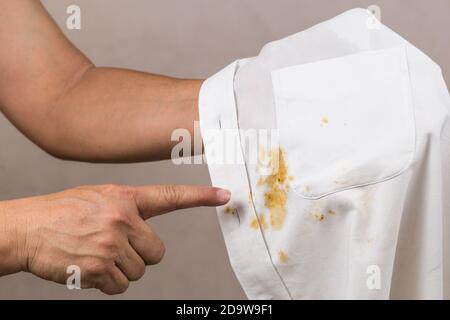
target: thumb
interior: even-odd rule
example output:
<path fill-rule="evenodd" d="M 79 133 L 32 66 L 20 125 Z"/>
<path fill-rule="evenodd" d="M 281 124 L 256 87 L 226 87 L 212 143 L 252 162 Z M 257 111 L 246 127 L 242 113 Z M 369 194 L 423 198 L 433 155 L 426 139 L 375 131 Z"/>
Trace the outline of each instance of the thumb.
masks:
<path fill-rule="evenodd" d="M 152 185 L 148 186 L 136 187 L 135 191 L 135 201 L 141 216 L 145 220 L 151 217 L 179 209 L 203 206 L 218 206 L 226 204 L 230 200 L 231 194 L 228 190 L 213 187 L 203 186 L 173 185 Z"/>

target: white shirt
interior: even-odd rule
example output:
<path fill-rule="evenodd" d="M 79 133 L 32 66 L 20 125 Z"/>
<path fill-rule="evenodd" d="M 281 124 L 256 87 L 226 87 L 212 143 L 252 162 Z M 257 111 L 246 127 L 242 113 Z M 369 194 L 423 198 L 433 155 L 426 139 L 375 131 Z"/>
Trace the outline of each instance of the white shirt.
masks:
<path fill-rule="evenodd" d="M 392 298 L 437 299 L 450 298 L 450 133 L 449 124 L 450 98 L 439 67 L 429 57 L 379 22 L 366 10 L 354 9 L 302 32 L 266 45 L 257 57 L 236 61 L 206 81 L 200 93 L 200 122 L 212 184 L 232 190 L 232 200 L 229 205 L 217 209 L 232 266 L 249 299 L 387 299 Z M 260 148 L 262 158 L 271 159 L 274 150 L 279 163 L 273 176 L 261 169 L 261 163 L 250 162 L 247 152 L 245 130 L 278 129 L 278 145 L 274 148 Z M 217 141 L 210 132 L 233 135 L 240 147 L 221 145 L 226 155 L 233 154 L 233 161 L 225 163 L 217 161 Z"/>

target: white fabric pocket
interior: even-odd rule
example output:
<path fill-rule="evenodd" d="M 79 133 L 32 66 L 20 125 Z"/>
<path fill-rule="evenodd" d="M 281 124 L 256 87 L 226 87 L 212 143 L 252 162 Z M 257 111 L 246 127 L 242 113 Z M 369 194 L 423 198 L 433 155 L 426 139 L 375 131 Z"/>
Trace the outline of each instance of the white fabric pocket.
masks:
<path fill-rule="evenodd" d="M 285 160 L 293 179 L 291 184 L 298 195 L 310 199 L 316 199 L 338 191 L 380 182 L 397 176 L 408 167 L 413 159 L 415 146 L 415 124 L 407 59 L 406 48 L 392 48 L 376 51 L 370 51 L 353 55 L 275 70 L 272 75 L 276 109 L 277 125 L 280 137 L 280 145 L 284 152 Z"/>

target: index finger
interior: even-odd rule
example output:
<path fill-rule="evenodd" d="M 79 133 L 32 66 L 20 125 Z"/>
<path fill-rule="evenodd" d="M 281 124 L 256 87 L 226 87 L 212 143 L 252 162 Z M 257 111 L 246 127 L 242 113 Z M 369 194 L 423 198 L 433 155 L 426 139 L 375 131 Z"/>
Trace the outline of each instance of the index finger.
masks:
<path fill-rule="evenodd" d="M 151 217 L 159 215 L 179 209 L 204 206 L 218 206 L 226 204 L 230 199 L 231 195 L 229 191 L 220 188 L 205 186 L 173 185 L 153 185 L 149 186 L 135 187 L 135 202 L 142 218 L 146 220 Z"/>

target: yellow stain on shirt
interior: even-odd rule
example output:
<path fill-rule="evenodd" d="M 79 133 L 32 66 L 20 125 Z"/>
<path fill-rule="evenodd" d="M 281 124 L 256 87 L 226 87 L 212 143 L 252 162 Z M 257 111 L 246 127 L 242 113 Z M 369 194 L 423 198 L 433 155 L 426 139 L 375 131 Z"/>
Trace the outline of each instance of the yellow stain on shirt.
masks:
<path fill-rule="evenodd" d="M 320 203 L 316 201 L 314 201 L 310 203 L 305 210 L 305 215 L 311 219 L 316 222 L 321 222 L 325 220 L 325 216 L 323 213 L 322 207 Z"/>
<path fill-rule="evenodd" d="M 248 192 L 247 199 L 248 203 L 251 204 L 253 203 L 253 197 L 252 192 Z"/>
<path fill-rule="evenodd" d="M 269 209 L 270 217 L 270 224 L 274 230 L 280 230 L 283 226 L 286 218 L 287 212 L 286 206 L 288 194 L 287 193 L 287 189 L 289 188 L 288 177 L 287 173 L 288 169 L 285 160 L 285 154 L 281 148 L 270 151 L 271 161 L 276 161 L 278 156 L 278 168 L 277 172 L 269 176 L 262 178 L 258 181 L 258 186 L 264 186 L 268 189 L 264 194 L 264 204 L 267 209 Z"/>
<path fill-rule="evenodd" d="M 233 214 L 235 213 L 235 209 L 231 207 L 227 206 L 224 208 L 224 213 L 227 214 Z"/>
<path fill-rule="evenodd" d="M 332 215 L 336 215 L 336 212 L 334 210 L 330 209 L 326 212 L 328 212 L 328 214 Z"/>
<path fill-rule="evenodd" d="M 329 124 L 329 119 L 327 117 L 323 117 L 321 120 L 321 126 L 325 126 Z"/>
<path fill-rule="evenodd" d="M 281 263 L 285 263 L 287 262 L 289 258 L 286 253 L 282 250 L 279 250 L 278 255 L 279 260 Z"/>
<path fill-rule="evenodd" d="M 260 228 L 264 229 L 262 230 L 267 230 L 269 226 L 268 225 L 266 222 L 265 218 L 262 214 L 261 216 L 255 217 L 253 217 L 251 222 L 250 224 L 250 228 L 254 230 L 258 230 Z"/>

